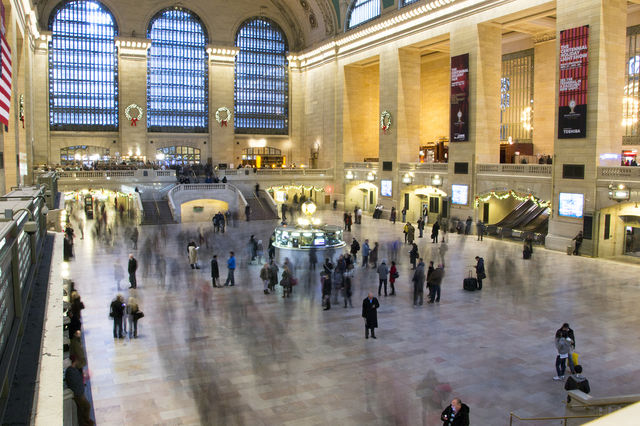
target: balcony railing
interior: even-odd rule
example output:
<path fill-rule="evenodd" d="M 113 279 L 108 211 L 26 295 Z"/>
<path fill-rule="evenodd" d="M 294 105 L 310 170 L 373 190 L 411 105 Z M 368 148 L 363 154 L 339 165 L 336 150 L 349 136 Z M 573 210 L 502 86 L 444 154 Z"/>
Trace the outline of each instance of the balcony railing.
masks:
<path fill-rule="evenodd" d="M 270 178 L 281 178 L 282 176 L 293 177 L 324 177 L 333 178 L 333 169 L 311 169 L 303 168 L 289 169 L 285 168 L 267 169 L 256 169 L 242 168 L 240 169 L 233 169 L 221 170 L 217 173 L 221 176 L 231 176 L 235 179 L 255 179 Z"/>
<path fill-rule="evenodd" d="M 598 178 L 603 179 L 629 179 L 636 180 L 640 179 L 640 167 L 626 166 L 618 166 L 616 167 L 598 167 Z"/>
<path fill-rule="evenodd" d="M 501 175 L 522 176 L 545 177 L 552 177 L 552 165 L 526 164 L 478 164 L 478 175 Z"/>
<path fill-rule="evenodd" d="M 402 172 L 414 171 L 419 172 L 428 172 L 447 173 L 449 167 L 448 163 L 399 163 L 399 170 Z"/>
<path fill-rule="evenodd" d="M 344 165 L 344 169 L 347 170 L 378 170 L 378 164 L 380 163 L 374 162 L 345 162 Z"/>
<path fill-rule="evenodd" d="M 164 182 L 176 180 L 176 174 L 175 170 L 137 169 L 139 170 L 112 170 L 90 171 L 63 171 L 59 172 L 61 182 L 78 180 L 82 179 L 93 180 L 99 180 L 103 179 L 107 180 L 130 181 L 142 181 L 153 182 L 162 181 Z"/>

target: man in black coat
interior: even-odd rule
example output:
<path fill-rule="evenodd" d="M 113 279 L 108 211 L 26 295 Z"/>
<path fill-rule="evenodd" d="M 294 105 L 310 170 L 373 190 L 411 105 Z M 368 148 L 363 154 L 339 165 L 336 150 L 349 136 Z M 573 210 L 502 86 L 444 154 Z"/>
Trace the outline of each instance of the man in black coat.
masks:
<path fill-rule="evenodd" d="M 461 402 L 460 398 L 456 398 L 452 400 L 451 405 L 444 409 L 441 415 L 441 421 L 443 421 L 443 426 L 469 426 L 470 423 L 469 418 L 469 407 L 465 404 Z"/>
<path fill-rule="evenodd" d="M 375 330 L 378 326 L 377 317 L 377 309 L 380 305 L 378 299 L 374 297 L 372 293 L 368 293 L 368 297 L 363 300 L 362 316 L 365 320 L 365 338 L 369 339 L 369 330 L 371 330 L 371 337 L 376 340 Z"/>
<path fill-rule="evenodd" d="M 130 288 L 137 288 L 136 274 L 137 268 L 137 261 L 134 257 L 133 254 L 129 254 L 128 269 L 129 276 Z"/>
<path fill-rule="evenodd" d="M 217 255 L 213 255 L 213 257 L 210 263 L 211 269 L 212 286 L 214 287 L 218 287 L 217 283 L 219 278 L 219 269 L 217 259 Z"/>

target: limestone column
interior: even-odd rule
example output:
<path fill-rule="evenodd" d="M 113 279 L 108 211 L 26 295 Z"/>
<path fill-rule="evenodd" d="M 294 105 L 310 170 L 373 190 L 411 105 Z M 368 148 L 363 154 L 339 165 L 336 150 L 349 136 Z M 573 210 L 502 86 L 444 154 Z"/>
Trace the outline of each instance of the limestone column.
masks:
<path fill-rule="evenodd" d="M 116 43 L 118 47 L 119 103 L 119 129 L 120 143 L 113 146 L 110 153 L 112 157 L 118 152 L 123 156 L 131 156 L 138 157 L 145 156 L 148 161 L 155 161 L 155 147 L 147 142 L 147 120 L 148 116 L 147 105 L 147 53 L 151 45 L 151 40 L 138 38 L 124 37 L 116 37 Z M 143 112 L 142 119 L 131 121 L 126 117 L 125 112 L 130 105 L 137 105 Z M 137 108 L 131 106 L 129 113 L 132 118 L 139 118 L 139 112 Z"/>
<path fill-rule="evenodd" d="M 34 162 L 54 164 L 59 163 L 60 159 L 59 153 L 52 153 L 50 148 L 49 115 L 49 85 L 48 80 L 49 70 L 48 45 L 51 36 L 50 33 L 42 33 L 40 40 L 36 40 L 33 68 L 33 94 L 32 99 L 33 105 L 31 110 L 33 114 L 30 118 L 32 122 L 34 138 Z"/>
<path fill-rule="evenodd" d="M 558 67 L 556 51 L 556 36 L 555 32 L 538 37 L 534 39 L 534 92 L 533 97 L 534 101 L 533 112 L 533 134 L 534 154 L 552 155 L 555 135 L 557 133 L 555 123 L 555 113 L 556 109 L 555 102 L 556 97 L 555 92 L 555 71 Z"/>
<path fill-rule="evenodd" d="M 456 216 L 463 219 L 467 216 L 474 216 L 475 176 L 477 163 L 499 163 L 499 139 L 500 83 L 502 56 L 502 31 L 499 26 L 489 23 L 477 24 L 474 28 L 457 22 L 450 34 L 451 57 L 469 53 L 469 142 L 449 142 L 449 183 L 468 186 L 468 204 L 464 206 L 452 204 L 451 216 Z M 454 174 L 454 163 L 467 163 L 468 174 Z M 451 188 L 448 184 L 444 190 L 451 196 Z"/>
<path fill-rule="evenodd" d="M 587 111 L 586 137 L 579 139 L 558 139 L 556 130 L 555 141 L 553 211 L 549 226 L 549 234 L 546 241 L 547 247 L 563 250 L 574 236 L 583 228 L 583 220 L 558 216 L 558 200 L 560 192 L 577 193 L 584 194 L 584 212 L 591 215 L 596 211 L 597 195 L 596 187 L 598 166 L 619 166 L 619 161 L 600 156 L 604 154 L 621 154 L 623 128 L 621 123 L 622 113 L 622 97 L 624 84 L 627 5 L 626 0 L 582 0 L 578 9 L 573 0 L 558 0 L 556 8 L 557 12 L 557 26 L 556 57 L 560 49 L 560 31 L 589 24 Z M 565 164 L 584 165 L 584 179 L 563 179 L 563 168 Z M 585 254 L 593 251 L 593 243 L 603 236 L 596 233 L 593 240 L 585 240 L 583 245 Z M 555 71 L 556 129 L 558 120 L 558 70 Z"/>
<path fill-rule="evenodd" d="M 209 46 L 207 50 L 209 54 L 209 80 L 210 138 L 208 144 L 207 155 L 203 155 L 202 162 L 206 163 L 210 157 L 214 167 L 220 163 L 231 163 L 235 166 L 240 162 L 237 158 L 241 153 L 235 151 L 234 117 L 225 117 L 225 113 L 221 112 L 219 114 L 221 120 L 227 119 L 226 126 L 216 121 L 216 111 L 220 108 L 228 108 L 234 115 L 235 62 L 235 58 L 239 51 L 237 47 L 217 46 Z"/>

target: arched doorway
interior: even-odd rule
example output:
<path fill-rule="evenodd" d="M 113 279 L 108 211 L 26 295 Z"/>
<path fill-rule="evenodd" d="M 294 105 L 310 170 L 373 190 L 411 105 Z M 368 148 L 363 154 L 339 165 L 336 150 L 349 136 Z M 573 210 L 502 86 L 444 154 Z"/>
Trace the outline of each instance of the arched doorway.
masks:
<path fill-rule="evenodd" d="M 273 147 L 259 147 L 255 148 L 244 148 L 242 151 L 242 165 L 259 168 L 272 168 L 281 167 L 286 164 L 286 159 L 282 154 L 281 150 Z"/>

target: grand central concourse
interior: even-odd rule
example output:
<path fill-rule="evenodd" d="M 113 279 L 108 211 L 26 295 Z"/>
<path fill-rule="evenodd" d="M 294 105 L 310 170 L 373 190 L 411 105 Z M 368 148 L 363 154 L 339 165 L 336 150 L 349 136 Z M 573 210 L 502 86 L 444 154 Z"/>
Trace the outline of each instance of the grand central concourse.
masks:
<path fill-rule="evenodd" d="M 638 425 L 640 416 L 640 327 L 634 313 L 640 302 L 640 0 L 158 0 L 2 0 L 0 56 L 0 279 L 0 416 L 2 424 L 67 425 L 581 425 Z"/>

